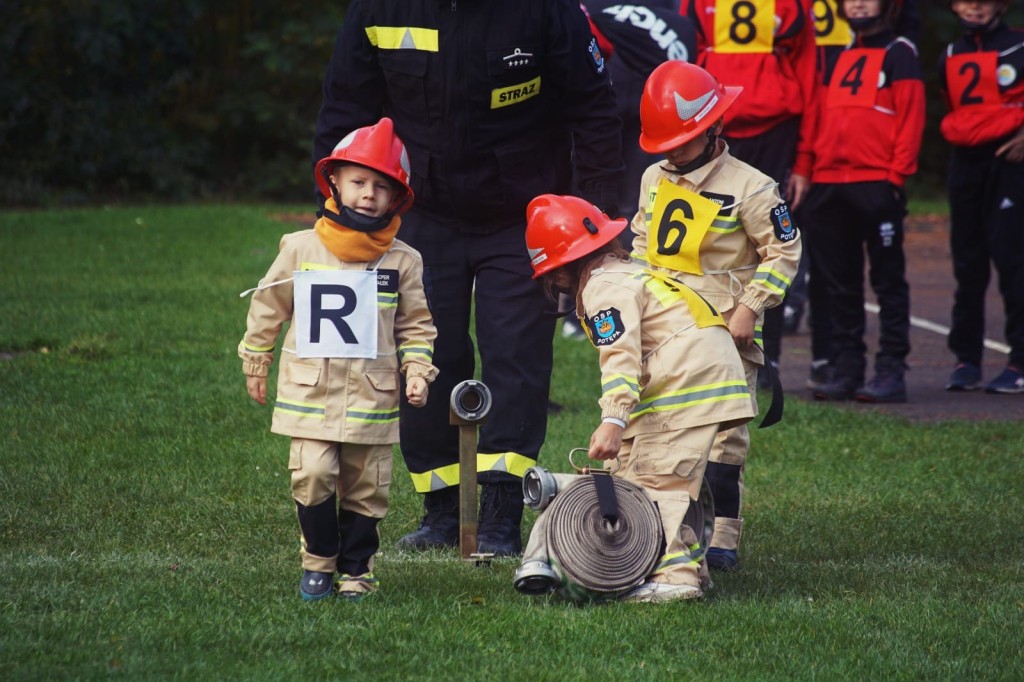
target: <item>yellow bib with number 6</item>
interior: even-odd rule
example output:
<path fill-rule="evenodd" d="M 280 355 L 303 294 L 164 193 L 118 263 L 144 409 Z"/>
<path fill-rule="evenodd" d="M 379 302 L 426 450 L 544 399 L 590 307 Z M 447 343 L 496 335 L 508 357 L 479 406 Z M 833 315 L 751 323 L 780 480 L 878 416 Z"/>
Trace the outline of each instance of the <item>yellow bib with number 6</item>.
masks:
<path fill-rule="evenodd" d="M 671 270 L 698 275 L 704 275 L 700 262 L 700 245 L 721 208 L 719 204 L 662 178 L 653 200 L 653 208 L 648 237 L 647 261 L 653 265 Z"/>

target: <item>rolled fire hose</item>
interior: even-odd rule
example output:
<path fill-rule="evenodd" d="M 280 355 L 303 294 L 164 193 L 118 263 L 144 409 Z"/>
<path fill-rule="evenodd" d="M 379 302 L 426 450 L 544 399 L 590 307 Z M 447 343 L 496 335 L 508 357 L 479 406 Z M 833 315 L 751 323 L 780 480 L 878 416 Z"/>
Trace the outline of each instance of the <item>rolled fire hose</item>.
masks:
<path fill-rule="evenodd" d="M 594 597 L 594 593 L 612 595 L 639 585 L 654 568 L 663 548 L 663 535 L 660 516 L 655 505 L 640 485 L 602 473 L 579 477 L 558 491 L 546 512 L 550 517 L 547 536 L 548 550 L 552 567 L 564 576 L 569 597 Z M 617 517 L 610 518 L 600 500 L 595 477 L 607 478 L 614 493 L 614 501 L 617 505 Z"/>

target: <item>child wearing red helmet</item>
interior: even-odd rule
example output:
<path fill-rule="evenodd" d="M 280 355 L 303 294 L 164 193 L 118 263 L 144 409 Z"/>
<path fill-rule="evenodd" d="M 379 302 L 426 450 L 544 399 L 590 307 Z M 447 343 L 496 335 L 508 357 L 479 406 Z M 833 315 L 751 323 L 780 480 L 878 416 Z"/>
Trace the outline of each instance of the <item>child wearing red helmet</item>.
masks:
<path fill-rule="evenodd" d="M 338 572 L 337 594 L 354 601 L 379 587 L 371 568 L 379 542 L 377 524 L 387 511 L 393 446 L 397 441 L 401 375 L 406 378 L 405 397 L 412 406 L 423 406 L 437 370 L 431 362 L 436 333 L 423 289 L 420 253 L 395 238 L 401 222 L 399 214 L 412 205 L 405 145 L 395 136 L 390 119 L 383 118 L 375 125 L 353 131 L 315 168 L 316 181 L 326 198 L 324 214 L 313 228 L 283 236 L 279 254 L 253 294 L 244 338 L 238 348 L 249 396 L 260 404 L 266 404 L 268 376 L 281 326 L 291 322 L 283 343 L 271 431 L 291 437 L 288 468 L 302 536 L 300 594 L 304 600 L 318 600 L 331 595 L 334 573 Z"/>
<path fill-rule="evenodd" d="M 703 547 L 694 529 L 683 521 L 691 504 L 698 499 L 708 455 L 719 430 L 748 422 L 755 414 L 743 366 L 722 315 L 698 293 L 664 271 L 634 263 L 616 238 L 626 226 L 626 220 L 612 220 L 590 203 L 572 196 L 540 195 L 527 206 L 526 244 L 535 273 L 550 293 L 568 294 L 576 303 L 576 312 L 599 354 L 602 377 L 601 422 L 590 438 L 589 457 L 600 460 L 621 460 L 612 473 L 643 487 L 658 507 L 667 546 L 647 581 L 621 598 L 630 601 L 657 602 L 700 597 L 708 584 Z M 534 550 L 540 539 L 531 535 L 523 563 L 538 560 Z"/>
<path fill-rule="evenodd" d="M 654 70 L 646 83 L 640 110 L 642 129 L 639 145 L 648 152 L 664 154 L 667 163 L 652 164 L 642 176 L 639 211 L 632 221 L 634 257 L 665 270 L 699 293 L 723 314 L 744 364 L 752 402 L 755 394 L 758 369 L 766 363 L 760 334 L 765 310 L 780 305 L 796 273 L 801 253 L 801 239 L 787 204 L 781 198 L 776 180 L 730 155 L 728 145 L 721 137 L 724 115 L 744 88 L 724 86 L 702 67 L 682 62 L 666 62 Z M 715 502 L 715 532 L 707 560 L 712 568 L 735 569 L 741 531 L 742 475 L 750 444 L 746 425 L 720 432 L 710 456 L 707 477 Z"/>
<path fill-rule="evenodd" d="M 953 0 L 951 8 L 961 24 L 964 36 L 949 45 L 940 59 L 943 89 L 950 110 L 942 120 L 941 133 L 953 147 L 948 183 L 951 224 L 950 242 L 956 286 L 948 344 L 958 361 L 946 384 L 946 390 L 971 390 L 980 386 L 984 336 L 985 296 L 990 280 L 991 265 L 995 266 L 1005 313 L 1005 337 L 1011 351 L 1005 369 L 984 386 L 987 393 L 1024 394 L 1024 198 L 1024 31 L 1008 27 L 1002 18 L 1009 3 L 1005 0 Z"/>

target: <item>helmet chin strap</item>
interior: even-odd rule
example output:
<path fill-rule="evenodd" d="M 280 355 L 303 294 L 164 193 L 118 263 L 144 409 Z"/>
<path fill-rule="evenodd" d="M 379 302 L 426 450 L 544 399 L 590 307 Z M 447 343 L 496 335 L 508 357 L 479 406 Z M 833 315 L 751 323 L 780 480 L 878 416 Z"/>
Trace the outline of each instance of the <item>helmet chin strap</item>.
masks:
<path fill-rule="evenodd" d="M 714 132 L 714 125 L 705 131 L 707 142 L 704 148 L 699 156 L 682 166 L 676 166 L 676 172 L 680 174 L 684 175 L 705 165 L 711 160 L 717 147 L 718 136 Z"/>
<path fill-rule="evenodd" d="M 388 211 L 377 217 L 368 216 L 355 211 L 342 204 L 339 193 L 333 182 L 330 182 L 329 173 L 325 167 L 324 173 L 336 204 L 339 208 L 339 212 L 335 213 L 324 206 L 321 210 L 322 214 L 340 225 L 359 232 L 370 233 L 378 231 L 388 227 L 395 215 L 395 211 Z"/>

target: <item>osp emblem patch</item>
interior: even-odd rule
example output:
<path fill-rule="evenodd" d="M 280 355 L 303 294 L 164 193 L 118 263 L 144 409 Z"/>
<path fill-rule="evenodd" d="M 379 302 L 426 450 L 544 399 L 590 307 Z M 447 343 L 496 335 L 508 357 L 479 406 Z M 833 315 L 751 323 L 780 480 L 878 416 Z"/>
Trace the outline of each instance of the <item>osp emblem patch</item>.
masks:
<path fill-rule="evenodd" d="M 587 319 L 587 323 L 590 328 L 592 341 L 597 347 L 610 345 L 623 335 L 625 329 L 621 320 L 621 314 L 615 307 L 600 311 Z"/>
<path fill-rule="evenodd" d="M 791 217 L 787 203 L 781 203 L 771 210 L 771 220 L 776 238 L 781 241 L 788 242 L 794 240 L 797 234 L 797 228 Z"/>

